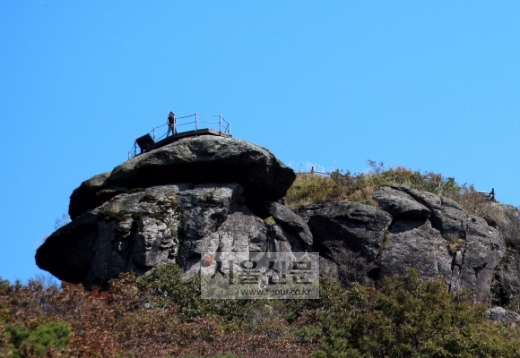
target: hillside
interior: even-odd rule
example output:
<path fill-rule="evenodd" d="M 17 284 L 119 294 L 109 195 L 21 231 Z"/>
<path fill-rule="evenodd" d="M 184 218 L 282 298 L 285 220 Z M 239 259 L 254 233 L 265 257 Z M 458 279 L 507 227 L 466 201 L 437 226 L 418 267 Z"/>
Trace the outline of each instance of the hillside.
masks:
<path fill-rule="evenodd" d="M 26 286 L 0 283 L 0 351 L 32 357 L 44 352 L 53 356 L 114 356 L 125 352 L 134 357 L 231 354 L 239 356 L 375 356 L 519 356 L 520 335 L 513 321 L 519 317 L 514 311 L 520 305 L 520 220 L 517 208 L 491 201 L 473 188 L 436 173 L 418 173 L 401 167 L 386 169 L 374 163 L 371 173 L 354 175 L 337 171 L 328 177 L 296 174 L 266 149 L 242 140 L 209 136 L 183 139 L 129 160 L 110 171 L 84 181 L 71 195 L 69 213 L 73 221 L 54 232 L 36 252 L 36 263 L 63 281 L 63 288 L 44 288 L 35 281 Z M 319 299 L 202 299 L 201 279 L 221 274 L 231 282 L 234 266 L 229 253 L 283 257 L 295 259 L 300 252 L 316 252 L 319 271 Z M 269 268 L 258 274 L 267 276 L 269 284 L 280 280 Z"/>

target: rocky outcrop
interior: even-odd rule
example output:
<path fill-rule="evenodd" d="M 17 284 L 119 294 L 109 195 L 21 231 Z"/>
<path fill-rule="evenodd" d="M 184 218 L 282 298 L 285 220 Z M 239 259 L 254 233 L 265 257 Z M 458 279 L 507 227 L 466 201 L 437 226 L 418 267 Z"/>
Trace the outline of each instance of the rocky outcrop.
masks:
<path fill-rule="evenodd" d="M 389 213 L 395 218 L 408 219 L 419 219 L 428 218 L 431 213 L 429 209 L 415 200 L 405 192 L 396 190 L 389 187 L 381 187 L 372 197 L 377 201 L 378 201 L 382 208 Z"/>
<path fill-rule="evenodd" d="M 395 220 L 389 229 L 386 247 L 382 251 L 379 260 L 382 276 L 391 276 L 395 274 L 404 274 L 409 267 L 418 268 L 422 279 L 433 279 L 438 276 L 442 276 L 445 282 L 449 285 L 452 277 L 452 265 L 453 259 L 450 254 L 446 239 L 444 239 L 438 230 L 434 229 L 429 221 L 405 220 Z"/>
<path fill-rule="evenodd" d="M 269 216 L 263 201 L 276 201 L 283 197 L 295 178 L 294 172 L 283 164 L 267 149 L 242 140 L 213 136 L 201 136 L 182 139 L 166 146 L 137 156 L 118 166 L 110 173 L 101 174 L 88 180 L 73 192 L 69 208 L 69 214 L 73 220 L 87 210 L 93 209 L 115 195 L 136 188 L 145 188 L 155 185 L 165 185 L 179 183 L 239 183 L 244 189 L 245 203 L 251 211 L 263 218 Z"/>
<path fill-rule="evenodd" d="M 286 228 L 286 230 L 290 231 L 296 234 L 303 242 L 306 248 L 312 247 L 313 241 L 313 237 L 311 232 L 309 228 L 302 218 L 289 209 L 282 205 L 278 203 L 274 202 L 267 202 L 266 206 L 269 212 L 272 216 L 276 223 Z"/>
<path fill-rule="evenodd" d="M 495 269 L 495 273 L 493 285 L 494 303 L 501 305 L 518 304 L 520 301 L 520 211 L 515 207 L 508 205 L 494 204 L 485 218 L 490 225 L 497 228 L 504 236 L 504 240 L 506 248 L 504 257 L 500 265 Z"/>
<path fill-rule="evenodd" d="M 520 320 L 520 314 L 510 310 L 507 310 L 501 307 L 494 307 L 487 310 L 487 318 L 493 321 L 498 323 L 505 324 L 512 323 L 515 328 Z"/>
<path fill-rule="evenodd" d="M 37 251 L 36 258 L 37 263 L 41 268 L 49 271 L 59 278 L 67 281 L 84 283 L 88 286 L 104 284 L 110 279 L 118 276 L 120 272 L 133 271 L 140 276 L 161 263 L 177 262 L 189 276 L 198 271 L 202 254 L 209 252 L 239 250 L 250 251 L 266 251 L 269 227 L 243 204 L 242 187 L 237 184 L 179 184 L 153 187 L 138 192 L 121 194 L 98 207 L 81 215 L 66 226 L 53 233 Z"/>
<path fill-rule="evenodd" d="M 442 276 L 453 292 L 466 288 L 473 290 L 475 301 L 486 302 L 491 299 L 491 288 L 495 269 L 500 263 L 505 253 L 504 237 L 499 230 L 489 225 L 484 219 L 468 213 L 453 201 L 436 195 L 401 187 L 389 187 L 381 189 L 374 194 L 374 199 L 382 203 L 383 209 L 399 214 L 393 217 L 387 248 L 381 253 L 381 273 L 388 276 L 404 272 L 405 267 L 416 267 L 425 280 L 438 275 Z M 400 210 L 386 204 L 391 201 L 396 202 L 395 197 L 406 198 L 404 208 L 411 208 L 410 199 L 425 207 L 430 213 L 430 217 L 423 216 L 422 220 L 416 214 L 412 220 L 410 214 L 403 216 L 404 209 Z"/>
<path fill-rule="evenodd" d="M 385 242 L 386 231 L 392 220 L 391 215 L 377 208 L 363 204 L 344 201 L 330 203 L 305 206 L 295 210 L 307 223 L 313 235 L 314 249 L 327 260 L 320 260 L 320 269 L 326 270 L 332 278 L 337 277 L 346 284 L 352 281 L 368 282 L 377 277 L 379 268 L 375 263 Z M 330 262 L 337 264 L 337 269 L 331 268 Z"/>
<path fill-rule="evenodd" d="M 382 187 L 372 195 L 380 207 L 345 201 L 308 205 L 292 210 L 280 204 L 295 174 L 264 148 L 240 140 L 208 136 L 187 138 L 138 156 L 118 166 L 111 172 L 98 175 L 82 183 L 71 195 L 70 212 L 73 221 L 51 235 L 37 251 L 36 260 L 38 265 L 63 280 L 101 286 L 121 272 L 132 271 L 141 276 L 161 263 L 176 262 L 188 277 L 202 271 L 211 273 L 217 269 L 210 259 L 230 252 L 281 252 L 286 253 L 319 251 L 320 276 L 338 280 L 347 285 L 353 281 L 377 285 L 381 278 L 404 273 L 408 267 L 416 268 L 424 281 L 441 276 L 451 292 L 467 288 L 473 291 L 475 301 L 504 305 L 520 300 L 520 217 L 517 208 L 496 204 L 483 218 L 470 214 L 452 200 L 429 193 L 402 187 Z M 275 220 L 265 220 L 269 215 Z"/>
<path fill-rule="evenodd" d="M 215 256 L 217 252 L 296 252 L 305 251 L 309 245 L 302 238 L 309 239 L 309 229 L 292 211 L 281 225 L 269 226 L 260 218 L 252 213 L 244 203 L 243 188 L 238 184 L 187 184 L 158 186 L 118 195 L 98 207 L 83 214 L 51 235 L 37 251 L 36 260 L 39 267 L 50 272 L 60 279 L 71 282 L 83 283 L 89 287 L 96 285 L 102 286 L 122 272 L 132 271 L 141 276 L 161 263 L 176 262 L 188 277 L 198 273 L 201 267 L 201 261 L 205 255 Z M 294 226 L 300 228 L 304 234 L 299 235 Z M 291 215 L 298 225 L 289 219 Z"/>
<path fill-rule="evenodd" d="M 321 204 L 308 205 L 295 210 L 308 224 L 314 237 L 315 247 L 319 247 L 327 256 L 334 260 L 337 255 L 347 249 L 357 253 L 371 260 L 376 258 L 383 242 L 385 231 L 391 222 L 391 215 L 377 208 L 359 203 L 344 201 Z"/>
<path fill-rule="evenodd" d="M 417 268 L 422 279 L 426 280 L 441 276 L 451 291 L 459 291 L 464 288 L 473 289 L 475 301 L 488 302 L 492 299 L 492 288 L 497 267 L 499 267 L 506 252 L 504 237 L 496 227 L 490 226 L 486 220 L 468 213 L 453 201 L 430 193 L 418 191 L 402 187 L 383 187 L 374 194 L 374 199 L 380 203 L 381 209 L 347 201 L 304 206 L 295 210 L 307 223 L 313 235 L 313 248 L 325 259 L 319 264 L 330 277 L 336 277 L 346 283 L 354 280 L 367 283 L 376 282 L 382 277 L 405 273 L 408 267 Z M 502 281 L 512 282 L 503 275 Z M 331 261 L 337 266 L 337 270 L 331 267 Z M 511 288 L 517 286 L 511 282 Z"/>
<path fill-rule="evenodd" d="M 127 188 L 115 187 L 109 187 L 104 185 L 106 179 L 110 176 L 110 172 L 106 172 L 95 176 L 85 181 L 76 189 L 73 192 L 70 199 L 69 214 L 72 219 L 87 211 L 96 207 L 113 197 L 128 190 Z"/>

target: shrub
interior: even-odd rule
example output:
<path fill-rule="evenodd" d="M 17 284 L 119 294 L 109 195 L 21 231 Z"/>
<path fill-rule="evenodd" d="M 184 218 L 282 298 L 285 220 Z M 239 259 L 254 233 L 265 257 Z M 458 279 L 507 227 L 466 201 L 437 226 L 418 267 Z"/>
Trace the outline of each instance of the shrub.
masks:
<path fill-rule="evenodd" d="M 132 274 L 124 274 L 118 279 L 112 280 L 108 291 L 87 291 L 81 285 L 62 284 L 62 288 L 44 286 L 34 281 L 24 285 L 0 281 L 0 355 L 37 356 L 42 352 L 49 357 L 73 356 L 78 357 L 173 357 L 226 356 L 308 356 L 315 350 L 314 357 L 432 356 L 437 357 L 518 357 L 520 342 L 518 329 L 490 322 L 485 319 L 485 307 L 470 305 L 471 292 L 450 294 L 442 281 L 421 282 L 416 271 L 384 280 L 380 291 L 354 283 L 346 291 L 338 282 L 327 279 L 320 281 L 320 299 L 314 300 L 201 300 L 197 279 L 182 281 L 180 269 L 174 265 L 159 266 L 149 275 L 139 278 Z"/>
<path fill-rule="evenodd" d="M 10 336 L 9 343 L 13 345 L 13 348 L 10 354 L 13 357 L 18 358 L 32 356 L 44 356 L 47 352 L 47 347 L 55 347 L 59 349 L 63 349 L 67 347 L 69 338 L 71 335 L 71 326 L 61 320 L 60 322 L 52 322 L 38 326 L 32 331 L 24 325 L 14 326 L 7 326 L 6 329 Z"/>
<path fill-rule="evenodd" d="M 346 351 L 353 356 L 381 357 L 385 356 L 399 357 L 426 356 L 433 357 L 520 357 L 520 343 L 517 330 L 492 323 L 485 318 L 486 309 L 483 305 L 471 306 L 471 292 L 466 291 L 456 294 L 448 293 L 445 285 L 440 279 L 421 283 L 417 270 L 410 270 L 404 275 L 385 279 L 382 284 L 379 294 L 357 284 L 347 294 L 347 298 L 340 304 L 320 313 L 325 335 L 321 343 L 321 349 L 315 353 L 314 357 L 341 356 Z"/>
<path fill-rule="evenodd" d="M 343 173 L 338 170 L 330 173 L 330 177 L 308 174 L 298 174 L 294 183 L 289 189 L 285 198 L 288 207 L 298 207 L 303 205 L 324 203 L 331 201 L 348 200 L 374 206 L 378 206 L 372 197 L 373 193 L 383 186 L 402 186 L 418 190 L 430 192 L 454 200 L 469 212 L 482 217 L 496 214 L 496 208 L 488 198 L 471 185 L 457 183 L 454 178 L 431 172 L 423 173 L 402 167 L 385 169 L 384 164 L 369 160 L 368 162 L 371 168 L 367 173 L 353 174 L 349 171 Z"/>

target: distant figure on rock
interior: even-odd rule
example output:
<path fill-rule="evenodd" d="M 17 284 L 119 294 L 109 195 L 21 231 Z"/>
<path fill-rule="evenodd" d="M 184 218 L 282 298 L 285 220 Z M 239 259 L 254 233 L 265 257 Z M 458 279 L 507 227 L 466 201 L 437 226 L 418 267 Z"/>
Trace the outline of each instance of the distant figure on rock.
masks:
<path fill-rule="evenodd" d="M 492 190 L 488 195 L 488 197 L 492 202 L 496 202 L 495 196 L 495 192 L 493 187 Z"/>
<path fill-rule="evenodd" d="M 170 112 L 167 121 L 168 127 L 167 137 L 169 137 L 170 133 L 175 134 L 177 133 L 176 128 L 176 121 L 175 116 L 173 112 Z"/>

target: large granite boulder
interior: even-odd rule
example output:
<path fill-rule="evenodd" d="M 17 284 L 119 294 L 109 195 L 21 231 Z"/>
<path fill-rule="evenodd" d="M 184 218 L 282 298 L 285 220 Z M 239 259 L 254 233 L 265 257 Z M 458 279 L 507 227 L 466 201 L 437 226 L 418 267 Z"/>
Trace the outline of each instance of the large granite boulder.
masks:
<path fill-rule="evenodd" d="M 110 173 L 101 174 L 85 182 L 72 193 L 68 214 L 74 219 L 89 209 L 93 209 L 112 197 L 130 189 L 179 183 L 239 183 L 244 189 L 245 203 L 251 211 L 263 218 L 270 216 L 264 205 L 264 201 L 277 201 L 283 197 L 295 178 L 293 170 L 281 163 L 269 150 L 243 140 L 214 136 L 200 136 L 182 139 L 171 144 L 137 156 L 118 166 Z"/>
<path fill-rule="evenodd" d="M 497 323 L 504 324 L 510 324 L 515 328 L 520 321 L 520 315 L 516 312 L 509 310 L 505 309 L 502 307 L 493 307 L 487 310 L 486 315 L 488 319 Z"/>
<path fill-rule="evenodd" d="M 500 265 L 496 268 L 493 286 L 493 291 L 495 300 L 494 304 L 503 305 L 507 305 L 520 303 L 520 212 L 517 208 L 513 206 L 495 203 L 490 206 L 489 212 L 485 217 L 486 221 L 492 226 L 496 227 L 503 234 L 506 248 L 504 256 Z"/>
<path fill-rule="evenodd" d="M 495 269 L 495 273 L 493 285 L 492 285 L 494 297 L 494 304 L 507 305 L 513 304 L 518 305 L 520 302 L 520 251 L 518 248 L 506 247 L 505 254 L 503 259 L 499 266 Z"/>
<path fill-rule="evenodd" d="M 345 201 L 316 204 L 304 206 L 295 210 L 307 223 L 313 235 L 315 246 L 324 254 L 334 260 L 335 256 L 345 250 L 351 250 L 374 261 L 378 254 L 384 239 L 385 230 L 391 224 L 391 216 L 385 212 L 377 208 L 363 204 Z"/>
<path fill-rule="evenodd" d="M 422 280 L 433 279 L 438 276 L 442 276 L 446 284 L 450 284 L 452 277 L 452 258 L 447 246 L 447 242 L 438 231 L 432 227 L 430 221 L 404 220 L 395 220 L 389 229 L 386 244 L 380 255 L 379 263 L 382 276 L 391 276 L 395 274 L 404 274 L 409 267 L 418 268 Z"/>
<path fill-rule="evenodd" d="M 269 212 L 272 216 L 276 223 L 287 230 L 297 235 L 302 242 L 304 246 L 308 248 L 312 247 L 313 241 L 313 237 L 311 232 L 309 228 L 303 219 L 288 208 L 278 203 L 274 202 L 267 202 L 266 206 Z"/>
<path fill-rule="evenodd" d="M 429 193 L 402 187 L 382 187 L 372 195 L 380 207 L 345 201 L 308 205 L 292 210 L 279 203 L 295 178 L 294 172 L 279 161 L 266 149 L 241 140 L 211 136 L 184 138 L 166 146 L 138 156 L 118 166 L 111 172 L 98 175 L 84 182 L 72 193 L 69 211 L 73 221 L 51 235 L 36 253 L 37 265 L 66 281 L 102 286 L 122 272 L 133 271 L 138 275 L 144 274 L 160 264 L 170 262 L 178 263 L 187 278 L 200 272 L 214 273 L 217 268 L 212 258 L 231 252 L 243 252 L 246 256 L 253 252 L 281 252 L 289 254 L 302 251 L 317 251 L 320 255 L 320 276 L 339 280 L 346 285 L 353 281 L 377 285 L 382 277 L 405 273 L 408 267 L 416 268 L 424 280 L 442 277 L 450 290 L 455 292 L 469 287 L 474 293 L 474 301 L 504 304 L 520 301 L 520 212 L 514 207 L 493 204 L 484 218 L 470 214 L 452 200 Z M 263 220 L 269 216 L 273 218 L 270 226 Z"/>
<path fill-rule="evenodd" d="M 221 251 L 266 251 L 269 231 L 269 227 L 243 204 L 242 187 L 238 184 L 179 184 L 153 187 L 130 193 L 120 194 L 98 207 L 83 214 L 51 235 L 37 251 L 36 260 L 39 267 L 66 281 L 82 283 L 88 286 L 105 284 L 110 279 L 116 277 L 122 272 L 133 271 L 140 276 L 162 263 L 177 262 L 188 276 L 199 271 L 201 258 L 205 253 Z"/>
<path fill-rule="evenodd" d="M 353 281 L 368 282 L 377 277 L 378 268 L 375 263 L 383 246 L 387 229 L 391 223 L 392 219 L 391 215 L 377 208 L 363 204 L 345 201 L 309 205 L 298 208 L 294 211 L 303 218 L 308 225 L 313 235 L 314 250 L 326 259 L 320 261 L 320 270 L 324 270 L 322 276 L 326 275 L 332 278 L 339 278 L 343 283 L 347 284 Z M 331 268 L 331 262 L 337 264 L 337 269 Z"/>
<path fill-rule="evenodd" d="M 442 276 L 453 292 L 466 288 L 473 290 L 475 301 L 489 302 L 491 298 L 491 289 L 496 268 L 500 265 L 506 251 L 503 236 L 499 230 L 492 226 L 485 220 L 469 213 L 452 200 L 432 194 L 402 187 L 392 187 L 382 188 L 374 194 L 374 199 L 381 203 L 383 209 L 395 214 L 391 227 L 388 243 L 381 255 L 381 273 L 390 276 L 397 273 L 403 273 L 406 267 L 414 267 L 418 269 L 423 279 L 429 279 L 436 275 Z M 417 215 L 412 220 L 410 215 L 402 215 L 406 208 L 413 207 L 408 200 L 413 200 L 427 209 L 430 213 L 429 217 Z M 396 202 L 395 198 L 407 197 L 402 209 L 387 205 L 389 201 Z"/>
<path fill-rule="evenodd" d="M 104 185 L 106 179 L 110 176 L 110 172 L 106 172 L 95 176 L 85 181 L 76 189 L 73 192 L 70 199 L 69 214 L 72 219 L 89 210 L 96 207 L 118 194 L 129 191 L 127 188 L 115 187 L 110 188 Z"/>
<path fill-rule="evenodd" d="M 313 236 L 313 250 L 318 251 L 322 257 L 320 267 L 324 269 L 323 275 L 339 279 L 347 284 L 353 280 L 376 284 L 382 277 L 405 273 L 407 268 L 412 267 L 418 270 L 422 279 L 426 280 L 441 276 L 450 290 L 455 292 L 467 287 L 474 292 L 474 301 L 490 302 L 497 276 L 503 281 L 502 290 L 509 289 L 510 294 L 516 294 L 517 281 L 512 279 L 518 268 L 518 255 L 510 255 L 508 270 L 499 271 L 507 248 L 502 234 L 497 225 L 510 226 L 501 222 L 493 226 L 484 219 L 469 213 L 452 200 L 429 193 L 402 187 L 384 187 L 375 192 L 373 198 L 380 203 L 382 209 L 348 201 L 303 206 L 294 210 L 307 224 Z M 276 213 L 275 208 L 270 207 L 271 213 Z"/>
<path fill-rule="evenodd" d="M 421 219 L 429 217 L 431 213 L 429 209 L 415 200 L 406 193 L 402 191 L 396 190 L 390 187 L 381 187 L 373 196 L 373 198 L 378 201 L 382 208 L 396 218 Z"/>

